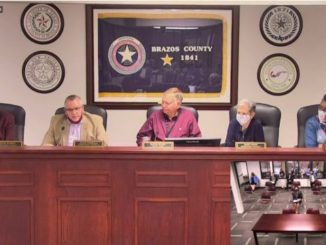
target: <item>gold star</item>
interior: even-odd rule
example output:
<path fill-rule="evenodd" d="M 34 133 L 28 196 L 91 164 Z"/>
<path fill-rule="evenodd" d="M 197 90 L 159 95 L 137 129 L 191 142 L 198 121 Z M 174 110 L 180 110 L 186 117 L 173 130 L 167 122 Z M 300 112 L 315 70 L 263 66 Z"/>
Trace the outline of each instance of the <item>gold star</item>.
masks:
<path fill-rule="evenodd" d="M 171 62 L 174 58 L 173 57 L 169 57 L 169 56 L 167 53 L 166 56 L 161 58 L 162 61 L 163 59 L 164 64 L 163 62 L 163 66 L 168 65 L 172 66 L 170 65 L 172 65 Z"/>
<path fill-rule="evenodd" d="M 129 46 L 127 45 L 124 51 L 120 52 L 117 52 L 122 56 L 122 60 L 121 63 L 125 62 L 123 61 L 128 61 L 133 62 L 132 57 L 136 52 L 133 52 L 129 50 Z"/>

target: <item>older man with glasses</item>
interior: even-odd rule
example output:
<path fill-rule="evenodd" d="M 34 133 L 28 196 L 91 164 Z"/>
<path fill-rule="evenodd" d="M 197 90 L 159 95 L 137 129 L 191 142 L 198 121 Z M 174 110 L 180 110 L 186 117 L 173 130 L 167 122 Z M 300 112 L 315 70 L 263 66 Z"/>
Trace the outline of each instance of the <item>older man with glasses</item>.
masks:
<path fill-rule="evenodd" d="M 152 113 L 152 114 L 142 126 L 139 131 L 137 135 L 137 145 L 140 146 L 145 138 L 154 141 L 163 141 L 167 138 L 173 138 L 196 137 L 201 137 L 201 132 L 195 117 L 192 112 L 188 110 L 181 107 L 183 98 L 183 95 L 181 90 L 175 87 L 172 87 L 165 91 L 162 96 L 161 109 Z"/>
<path fill-rule="evenodd" d="M 64 106 L 65 114 L 54 115 L 51 120 L 49 128 L 43 139 L 42 145 L 47 146 L 72 146 L 75 140 L 88 141 L 92 141 L 96 140 L 103 141 L 104 145 L 107 145 L 107 141 L 106 134 L 102 121 L 101 117 L 84 111 L 84 107 L 82 101 L 80 97 L 76 95 L 70 95 L 65 99 Z"/>

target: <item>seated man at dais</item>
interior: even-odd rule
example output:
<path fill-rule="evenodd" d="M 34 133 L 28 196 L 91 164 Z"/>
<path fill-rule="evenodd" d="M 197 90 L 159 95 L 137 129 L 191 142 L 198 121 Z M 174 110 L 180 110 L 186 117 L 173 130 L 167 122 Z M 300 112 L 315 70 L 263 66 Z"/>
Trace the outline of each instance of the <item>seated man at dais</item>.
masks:
<path fill-rule="evenodd" d="M 318 115 L 312 116 L 314 117 L 309 118 L 305 126 L 305 146 L 308 147 L 320 147 L 324 144 L 326 144 L 326 94 L 325 94 L 322 99 L 319 106 L 318 111 Z"/>
<path fill-rule="evenodd" d="M 137 145 L 140 146 L 145 138 L 154 141 L 163 141 L 167 138 L 197 137 L 201 137 L 201 131 L 194 115 L 191 111 L 181 107 L 183 98 L 182 91 L 174 87 L 167 90 L 163 93 L 161 105 L 162 105 L 162 109 L 153 112 L 150 116 L 142 126 L 137 134 Z"/>
<path fill-rule="evenodd" d="M 76 95 L 69 95 L 65 100 L 64 104 L 64 108 L 65 114 L 54 115 L 51 120 L 49 128 L 44 137 L 42 144 L 44 146 L 73 146 L 75 140 L 88 141 L 92 141 L 96 140 L 101 141 L 107 146 L 107 142 L 106 133 L 103 125 L 103 121 L 102 117 L 84 111 L 84 106 L 80 97 Z"/>
<path fill-rule="evenodd" d="M 225 145 L 229 147 L 234 147 L 236 142 L 264 142 L 265 140 L 264 135 L 263 128 L 260 122 L 255 119 L 255 112 L 256 104 L 248 99 L 243 99 L 238 103 L 237 107 L 237 111 L 236 118 L 230 121 L 228 128 Z"/>

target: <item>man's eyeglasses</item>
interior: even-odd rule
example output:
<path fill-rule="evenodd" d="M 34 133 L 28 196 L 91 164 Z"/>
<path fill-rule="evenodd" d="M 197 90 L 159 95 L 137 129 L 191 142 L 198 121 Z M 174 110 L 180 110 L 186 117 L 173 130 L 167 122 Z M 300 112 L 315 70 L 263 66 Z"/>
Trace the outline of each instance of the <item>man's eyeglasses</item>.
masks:
<path fill-rule="evenodd" d="M 65 111 L 70 112 L 77 111 L 81 109 L 82 107 L 81 105 L 80 107 L 70 108 L 65 108 Z"/>
<path fill-rule="evenodd" d="M 176 101 L 162 101 L 161 104 L 163 106 L 168 106 L 175 102 Z"/>

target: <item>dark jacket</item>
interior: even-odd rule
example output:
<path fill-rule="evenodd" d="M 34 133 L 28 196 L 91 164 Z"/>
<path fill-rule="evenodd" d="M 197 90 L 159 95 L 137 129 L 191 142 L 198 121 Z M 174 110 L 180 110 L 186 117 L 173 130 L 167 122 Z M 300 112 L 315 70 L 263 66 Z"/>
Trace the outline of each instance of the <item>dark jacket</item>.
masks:
<path fill-rule="evenodd" d="M 265 142 L 264 134 L 262 126 L 260 122 L 254 118 L 253 118 L 250 123 L 248 127 L 244 133 L 241 129 L 241 126 L 237 120 L 235 119 L 231 120 L 229 124 L 227 135 L 226 139 L 225 146 L 231 147 L 235 147 L 235 142 Z"/>
<path fill-rule="evenodd" d="M 9 112 L 4 111 L 0 111 L 0 140 L 15 140 L 16 138 L 16 131 L 14 115 Z"/>

